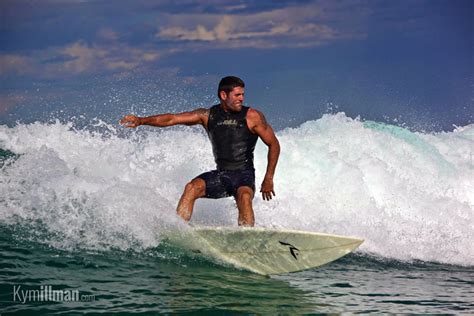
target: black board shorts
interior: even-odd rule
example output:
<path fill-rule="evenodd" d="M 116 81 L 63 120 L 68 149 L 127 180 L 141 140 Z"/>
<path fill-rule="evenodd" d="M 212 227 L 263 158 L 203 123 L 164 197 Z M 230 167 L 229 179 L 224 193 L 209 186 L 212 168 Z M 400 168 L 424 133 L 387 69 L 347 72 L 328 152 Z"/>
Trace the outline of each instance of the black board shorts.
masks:
<path fill-rule="evenodd" d="M 250 187 L 255 193 L 255 171 L 250 169 L 251 170 L 239 170 L 235 171 L 225 170 L 215 170 L 204 173 L 196 177 L 204 180 L 206 184 L 206 191 L 205 198 L 217 199 L 226 197 L 235 196 L 239 187 L 246 186 Z"/>

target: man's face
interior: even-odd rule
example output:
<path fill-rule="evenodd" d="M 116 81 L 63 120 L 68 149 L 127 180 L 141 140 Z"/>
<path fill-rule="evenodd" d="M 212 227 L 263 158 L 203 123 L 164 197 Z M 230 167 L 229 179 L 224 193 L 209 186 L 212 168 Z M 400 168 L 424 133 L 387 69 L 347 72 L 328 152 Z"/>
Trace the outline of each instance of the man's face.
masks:
<path fill-rule="evenodd" d="M 227 94 L 226 92 L 222 91 L 221 92 L 221 100 L 223 104 L 225 110 L 231 110 L 229 111 L 237 112 L 241 111 L 243 105 L 244 97 L 244 88 L 240 87 L 235 87 L 232 91 Z"/>

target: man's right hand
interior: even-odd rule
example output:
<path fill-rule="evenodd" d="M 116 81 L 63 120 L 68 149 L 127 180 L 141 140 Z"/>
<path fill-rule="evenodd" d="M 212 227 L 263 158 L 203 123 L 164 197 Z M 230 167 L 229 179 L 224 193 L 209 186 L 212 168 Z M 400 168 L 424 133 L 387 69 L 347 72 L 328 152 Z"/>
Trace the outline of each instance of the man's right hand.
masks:
<path fill-rule="evenodd" d="M 135 128 L 141 125 L 141 121 L 140 118 L 134 115 L 126 115 L 120 120 L 120 124 L 124 125 L 126 127 L 131 128 Z"/>

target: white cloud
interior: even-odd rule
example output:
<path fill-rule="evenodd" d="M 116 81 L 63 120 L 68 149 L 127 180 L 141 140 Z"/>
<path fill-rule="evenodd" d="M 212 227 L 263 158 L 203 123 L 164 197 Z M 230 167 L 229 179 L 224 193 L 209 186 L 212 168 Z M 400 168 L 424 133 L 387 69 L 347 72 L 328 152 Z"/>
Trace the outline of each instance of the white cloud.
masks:
<path fill-rule="evenodd" d="M 66 72 L 75 73 L 82 73 L 86 72 L 90 69 L 98 67 L 106 61 L 107 55 L 107 51 L 102 48 L 89 47 L 89 46 L 81 42 L 76 42 L 59 50 L 59 54 L 62 56 L 69 57 L 72 59 L 62 63 L 61 66 Z"/>
<path fill-rule="evenodd" d="M 197 25 L 195 29 L 191 30 L 185 29 L 181 27 L 175 27 L 165 28 L 161 30 L 158 36 L 169 38 L 176 38 L 182 40 L 188 40 L 195 41 L 193 40 L 206 41 L 214 41 L 218 40 L 222 41 L 226 40 L 231 39 L 232 32 L 234 29 L 234 23 L 232 17 L 228 16 L 221 17 L 221 19 L 213 29 L 209 30 L 203 25 Z"/>
<path fill-rule="evenodd" d="M 345 39 L 363 38 L 365 34 L 359 31 L 350 29 L 348 30 L 338 29 L 330 25 L 330 21 L 336 14 L 327 9 L 315 4 L 304 5 L 271 10 L 257 13 L 225 15 L 203 13 L 170 15 L 160 18 L 161 24 L 164 20 L 166 26 L 160 28 L 156 34 L 156 38 L 186 42 L 213 42 L 213 46 L 202 46 L 203 48 L 210 47 L 249 47 L 262 48 L 316 46 L 338 40 Z M 358 14 L 365 15 L 365 11 Z"/>
<path fill-rule="evenodd" d="M 230 12 L 230 11 L 243 10 L 247 8 L 248 7 L 247 4 L 241 3 L 243 4 L 233 4 L 225 6 L 223 6 L 223 10 Z"/>
<path fill-rule="evenodd" d="M 145 67 L 159 59 L 168 52 L 164 51 L 159 52 L 152 49 L 136 48 L 118 43 L 107 43 L 106 45 L 88 44 L 82 41 L 78 41 L 62 47 L 55 47 L 40 51 L 36 51 L 30 56 L 26 56 L 18 54 L 10 54 L 0 55 L 0 75 L 14 74 L 19 75 L 38 75 L 44 77 L 57 77 L 104 72 L 130 71 L 140 67 Z"/>
<path fill-rule="evenodd" d="M 114 41 L 118 40 L 118 34 L 113 29 L 109 28 L 102 28 L 97 32 L 97 36 L 101 39 L 110 41 Z"/>
<path fill-rule="evenodd" d="M 82 42 L 77 42 L 64 47 L 58 51 L 63 56 L 71 58 L 71 60 L 63 62 L 60 67 L 67 71 L 78 74 L 81 73 L 94 72 L 98 70 L 107 70 L 114 71 L 127 70 L 132 70 L 136 68 L 158 60 L 162 54 L 157 51 L 137 48 L 117 43 L 112 45 L 88 45 Z"/>
<path fill-rule="evenodd" d="M 4 75 L 10 73 L 14 73 L 22 75 L 23 74 L 27 74 L 33 72 L 35 68 L 35 63 L 33 58 L 16 54 L 5 54 L 0 56 L 0 75 Z"/>

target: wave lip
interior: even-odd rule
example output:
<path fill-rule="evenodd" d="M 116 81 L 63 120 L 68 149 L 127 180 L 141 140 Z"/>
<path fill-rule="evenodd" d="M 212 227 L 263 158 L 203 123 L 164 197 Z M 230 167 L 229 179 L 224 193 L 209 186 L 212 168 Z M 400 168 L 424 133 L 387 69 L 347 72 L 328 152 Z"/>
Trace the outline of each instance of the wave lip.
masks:
<path fill-rule="evenodd" d="M 428 134 L 410 132 L 406 129 L 375 122 L 363 122 L 346 117 L 343 113 L 334 115 L 325 115 L 320 120 L 307 122 L 297 128 L 284 130 L 279 134 L 282 145 L 282 154 L 277 173 L 278 207 L 271 207 L 259 202 L 262 208 L 271 213 L 265 224 L 284 227 L 289 224 L 297 228 L 333 233 L 358 236 L 367 240 L 361 247 L 361 251 L 399 260 L 421 260 L 473 266 L 474 250 L 472 243 L 474 228 L 473 208 L 474 204 L 473 164 L 469 154 L 473 147 L 474 124 L 450 133 Z M 257 169 L 262 170 L 266 162 L 261 158 Z M 266 151 L 262 148 L 260 158 Z"/>

